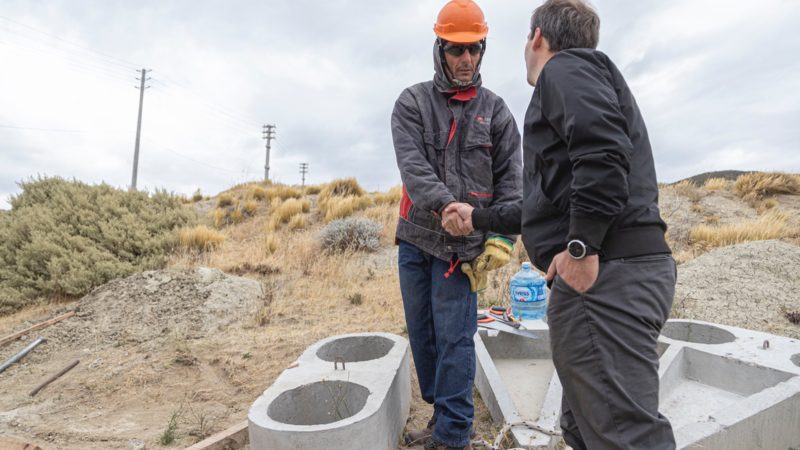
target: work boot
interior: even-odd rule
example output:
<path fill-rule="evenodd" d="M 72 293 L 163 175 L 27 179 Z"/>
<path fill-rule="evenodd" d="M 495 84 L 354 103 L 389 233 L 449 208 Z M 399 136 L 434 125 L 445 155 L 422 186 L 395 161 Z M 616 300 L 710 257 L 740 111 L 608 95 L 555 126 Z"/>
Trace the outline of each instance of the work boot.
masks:
<path fill-rule="evenodd" d="M 436 421 L 435 415 L 428 421 L 426 428 L 422 429 L 417 429 L 409 431 L 404 437 L 405 445 L 408 446 L 416 445 L 425 443 L 427 439 L 431 437 L 433 432 Z"/>
<path fill-rule="evenodd" d="M 470 442 L 465 447 L 450 447 L 443 443 L 437 441 L 431 437 L 426 441 L 424 445 L 420 445 L 410 448 L 410 450 L 474 450 Z"/>

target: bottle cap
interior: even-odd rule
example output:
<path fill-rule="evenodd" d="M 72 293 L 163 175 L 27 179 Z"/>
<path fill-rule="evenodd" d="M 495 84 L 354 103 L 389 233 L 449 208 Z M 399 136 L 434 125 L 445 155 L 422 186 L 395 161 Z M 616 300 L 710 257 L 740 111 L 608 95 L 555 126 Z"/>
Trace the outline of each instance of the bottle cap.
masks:
<path fill-rule="evenodd" d="M 527 262 L 523 262 L 521 268 L 522 266 L 522 269 L 528 270 L 532 269 L 532 265 L 530 262 L 526 261 Z"/>

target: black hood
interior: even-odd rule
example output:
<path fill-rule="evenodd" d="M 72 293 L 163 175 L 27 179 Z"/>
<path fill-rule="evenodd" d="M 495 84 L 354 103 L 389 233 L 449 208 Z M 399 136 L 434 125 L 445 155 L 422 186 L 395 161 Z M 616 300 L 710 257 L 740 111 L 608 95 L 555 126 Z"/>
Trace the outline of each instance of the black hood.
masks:
<path fill-rule="evenodd" d="M 480 88 L 482 81 L 480 72 L 483 56 L 485 52 L 485 41 L 484 44 L 484 49 L 478 62 L 473 80 L 469 86 L 455 86 L 449 79 L 446 74 L 445 66 L 442 47 L 440 46 L 440 42 L 437 38 L 434 43 L 433 50 L 434 64 L 435 74 L 433 80 L 435 86 L 439 92 L 446 93 L 452 93 L 472 87 Z"/>

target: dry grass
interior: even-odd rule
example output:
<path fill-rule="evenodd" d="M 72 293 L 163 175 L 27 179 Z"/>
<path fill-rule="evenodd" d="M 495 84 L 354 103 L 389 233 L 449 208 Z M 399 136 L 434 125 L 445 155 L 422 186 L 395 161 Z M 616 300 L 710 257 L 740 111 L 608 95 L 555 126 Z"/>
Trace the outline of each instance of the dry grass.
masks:
<path fill-rule="evenodd" d="M 789 194 L 796 195 L 800 194 L 800 175 L 775 172 L 776 173 L 755 172 L 739 176 L 734 185 L 734 191 L 744 200 L 751 203 L 755 203 L 770 195 L 783 194 Z"/>
<path fill-rule="evenodd" d="M 363 189 L 354 178 L 335 180 L 325 185 L 321 190 L 317 198 L 317 205 L 320 215 L 326 223 L 336 219 L 345 218 L 350 216 L 355 212 L 366 208 L 371 205 L 372 199 L 366 196 Z"/>
<path fill-rule="evenodd" d="M 234 201 L 233 197 L 229 194 L 222 194 L 218 196 L 217 201 L 217 207 L 219 208 L 223 208 L 228 207 L 233 205 Z"/>
<path fill-rule="evenodd" d="M 278 238 L 274 234 L 270 234 L 265 237 L 264 242 L 264 250 L 270 254 L 274 254 L 278 247 Z"/>
<path fill-rule="evenodd" d="M 212 216 L 213 222 L 215 227 L 220 228 L 227 224 L 227 212 L 223 209 L 218 208 L 213 211 Z"/>
<path fill-rule="evenodd" d="M 395 204 L 399 203 L 402 197 L 402 186 L 397 186 L 392 188 L 386 192 L 381 192 L 375 193 L 373 197 L 375 204 L 379 205 L 384 204 Z"/>
<path fill-rule="evenodd" d="M 315 195 L 320 193 L 322 189 L 323 186 L 319 185 L 309 185 L 311 186 L 306 186 L 304 189 L 305 194 L 308 195 Z"/>
<path fill-rule="evenodd" d="M 293 198 L 298 199 L 303 196 L 303 191 L 299 189 L 290 186 L 282 185 L 271 185 L 267 190 L 266 197 L 271 200 L 276 199 L 285 200 Z"/>
<path fill-rule="evenodd" d="M 790 217 L 787 213 L 777 210 L 771 210 L 755 220 L 746 221 L 733 224 L 717 226 L 711 226 L 703 224 L 696 226 L 689 231 L 689 240 L 690 244 L 704 250 L 722 246 L 731 245 L 752 241 L 788 238 L 800 236 L 800 230 L 789 222 Z"/>
<path fill-rule="evenodd" d="M 703 186 L 706 190 L 711 191 L 719 191 L 726 190 L 728 186 L 728 181 L 723 178 L 711 178 L 705 181 Z"/>
<path fill-rule="evenodd" d="M 701 191 L 696 184 L 688 180 L 684 180 L 668 187 L 672 189 L 678 194 L 688 198 L 692 203 L 696 203 L 700 201 L 703 195 Z"/>
<path fill-rule="evenodd" d="M 356 212 L 366 209 L 373 205 L 373 200 L 368 196 L 348 196 L 346 197 L 334 197 L 330 199 L 325 203 L 325 207 L 320 206 L 320 212 L 324 214 L 324 222 L 328 223 L 334 220 L 350 217 Z"/>
<path fill-rule="evenodd" d="M 261 201 L 267 199 L 267 191 L 264 187 L 260 186 L 253 186 L 248 193 L 248 197 L 254 199 L 252 200 Z"/>
<path fill-rule="evenodd" d="M 251 217 L 255 215 L 258 209 L 258 205 L 256 201 L 252 200 L 248 200 L 241 205 L 241 209 L 244 215 L 248 217 Z"/>
<path fill-rule="evenodd" d="M 304 202 L 300 200 L 291 198 L 282 203 L 273 213 L 273 217 L 280 223 L 287 223 L 295 216 L 303 213 L 304 209 Z"/>
<path fill-rule="evenodd" d="M 230 223 L 237 224 L 242 222 L 245 218 L 245 216 L 242 210 L 238 208 L 237 208 L 233 210 L 232 210 L 228 216 L 229 220 Z"/>
<path fill-rule="evenodd" d="M 758 203 L 757 212 L 760 214 L 762 214 L 777 207 L 779 204 L 778 200 L 774 198 L 768 198 Z"/>
<path fill-rule="evenodd" d="M 213 250 L 221 246 L 225 239 L 224 235 L 212 229 L 205 226 L 198 226 L 196 227 L 183 229 L 178 232 L 180 246 L 188 250 L 205 251 Z"/>
<path fill-rule="evenodd" d="M 359 184 L 355 178 L 348 178 L 344 179 L 340 179 L 334 180 L 324 186 L 319 193 L 320 197 L 331 197 L 362 196 L 366 193 L 362 187 Z"/>
<path fill-rule="evenodd" d="M 288 223 L 288 229 L 293 231 L 300 230 L 306 228 L 308 224 L 308 220 L 305 214 L 297 214 L 290 219 Z"/>

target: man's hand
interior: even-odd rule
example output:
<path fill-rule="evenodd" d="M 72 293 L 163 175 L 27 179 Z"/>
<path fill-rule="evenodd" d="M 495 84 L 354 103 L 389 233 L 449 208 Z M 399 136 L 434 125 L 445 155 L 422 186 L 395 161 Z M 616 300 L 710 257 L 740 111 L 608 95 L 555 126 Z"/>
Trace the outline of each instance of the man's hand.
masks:
<path fill-rule="evenodd" d="M 474 230 L 471 219 L 473 207 L 465 203 L 452 202 L 444 209 L 442 219 L 442 226 L 448 233 L 454 236 L 461 236 L 469 234 Z"/>
<path fill-rule="evenodd" d="M 546 276 L 546 281 L 551 282 L 557 273 L 572 289 L 581 294 L 587 291 L 593 286 L 597 279 L 599 272 L 599 255 L 591 255 L 579 260 L 573 259 L 566 250 L 555 256 L 548 269 Z"/>

